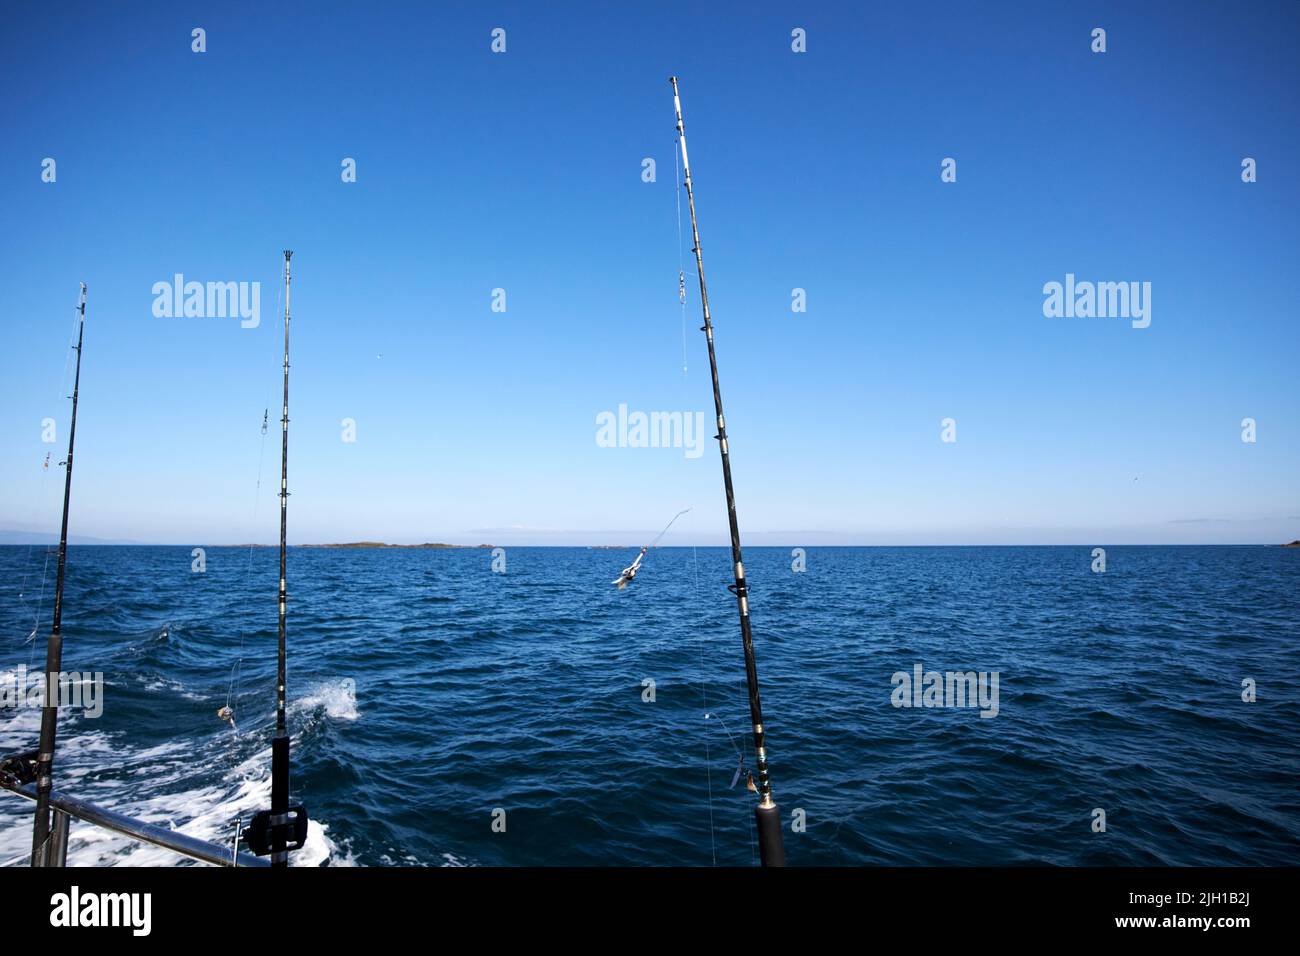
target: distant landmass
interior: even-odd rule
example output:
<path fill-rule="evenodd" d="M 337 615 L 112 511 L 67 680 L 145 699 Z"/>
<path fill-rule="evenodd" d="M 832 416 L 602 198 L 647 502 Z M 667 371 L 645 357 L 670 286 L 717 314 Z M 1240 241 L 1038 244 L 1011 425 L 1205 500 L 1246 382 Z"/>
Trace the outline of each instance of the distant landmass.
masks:
<path fill-rule="evenodd" d="M 396 544 L 380 542 L 364 541 L 360 542 L 318 544 L 305 544 L 299 546 L 306 548 L 385 548 L 408 549 L 490 549 L 495 546 L 489 544 L 465 545 L 442 543 Z"/>
<path fill-rule="evenodd" d="M 485 543 L 470 545 L 435 542 L 403 544 L 374 541 L 292 544 L 291 547 L 341 549 L 490 549 L 498 546 Z M 0 528 L 0 545 L 58 546 L 58 533 L 25 530 L 10 528 Z M 161 544 L 141 540 L 99 538 L 85 535 L 69 534 L 69 545 L 103 545 L 169 547 L 190 547 L 192 544 Z M 248 543 L 229 545 L 208 545 L 208 547 L 257 548 L 273 548 L 278 546 L 274 543 Z M 584 546 L 596 550 L 626 550 L 637 545 L 589 544 Z M 1275 546 L 1287 548 L 1300 548 L 1300 538 L 1289 542 L 1276 545 L 1258 544 L 1254 546 Z M 873 545 L 850 545 L 857 547 Z M 1054 545 L 1058 547 L 1071 545 Z"/>
<path fill-rule="evenodd" d="M 57 545 L 59 541 L 59 533 L 26 531 L 11 529 L 0 529 L 0 545 Z M 68 540 L 70 545 L 134 545 L 140 542 L 128 540 L 106 539 L 74 534 L 69 534 Z"/>
<path fill-rule="evenodd" d="M 291 545 L 291 547 L 318 548 L 382 548 L 405 549 L 491 549 L 496 546 L 489 544 L 463 545 L 435 542 L 412 544 L 398 544 L 374 541 Z M 59 541 L 57 534 L 9 529 L 0 529 L 0 545 L 57 545 Z M 69 545 L 115 545 L 146 546 L 147 542 L 123 539 L 107 539 L 69 534 Z M 264 548 L 277 547 L 277 544 L 245 543 L 227 547 L 248 548 Z M 152 545 L 157 546 L 178 547 L 190 545 Z"/>

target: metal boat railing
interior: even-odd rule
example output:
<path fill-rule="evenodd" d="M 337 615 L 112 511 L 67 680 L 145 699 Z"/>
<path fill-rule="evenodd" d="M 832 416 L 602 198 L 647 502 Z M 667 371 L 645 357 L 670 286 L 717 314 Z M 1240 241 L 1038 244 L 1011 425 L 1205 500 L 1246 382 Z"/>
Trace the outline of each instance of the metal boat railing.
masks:
<path fill-rule="evenodd" d="M 47 865 L 64 866 L 66 861 L 69 821 L 74 818 L 126 837 L 170 850 L 191 859 L 217 866 L 230 867 L 270 867 L 270 861 L 250 854 L 236 851 L 233 846 L 227 847 L 118 813 L 56 791 L 51 793 L 50 805 L 54 811 L 54 824 L 47 847 Z M 19 785 L 0 777 L 0 792 L 7 791 L 36 801 L 36 789 L 34 784 Z"/>

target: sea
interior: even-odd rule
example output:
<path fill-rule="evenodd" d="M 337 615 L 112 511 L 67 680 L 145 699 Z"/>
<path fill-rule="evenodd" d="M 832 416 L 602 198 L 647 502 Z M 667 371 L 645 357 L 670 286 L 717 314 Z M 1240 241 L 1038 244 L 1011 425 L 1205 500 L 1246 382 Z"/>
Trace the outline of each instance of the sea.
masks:
<path fill-rule="evenodd" d="M 1103 571 L 1093 547 L 749 548 L 745 556 L 770 771 L 791 866 L 1063 865 L 1293 865 L 1300 861 L 1300 547 L 1105 546 Z M 610 585 L 637 549 L 571 548 L 433 549 L 290 547 L 288 557 L 288 721 L 292 742 L 292 794 L 313 820 L 295 866 L 752 866 L 758 858 L 747 775 L 755 768 L 743 654 L 727 548 L 656 547 L 626 591 Z M 63 670 L 81 674 L 83 699 L 61 715 L 54 787 L 108 808 L 228 845 L 237 822 L 269 806 L 270 741 L 274 730 L 278 557 L 276 548 L 71 545 L 67 554 Z M 53 547 L 0 546 L 0 690 L 43 666 L 54 586 Z M 75 865 L 174 865 L 180 857 L 73 822 L 68 861 Z M 33 803 L 0 790 L 0 865 L 26 864 Z M 0 712 L 0 755 L 36 747 L 41 712 L 12 695 Z"/>

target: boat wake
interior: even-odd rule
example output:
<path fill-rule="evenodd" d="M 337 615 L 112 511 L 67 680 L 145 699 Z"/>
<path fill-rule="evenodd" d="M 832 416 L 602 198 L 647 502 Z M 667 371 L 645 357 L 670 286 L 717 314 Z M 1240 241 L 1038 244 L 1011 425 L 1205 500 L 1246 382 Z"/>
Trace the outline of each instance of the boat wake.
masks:
<path fill-rule="evenodd" d="M 176 740 L 149 747 L 132 747 L 121 732 L 104 732 L 78 716 L 62 718 L 56 789 L 128 816 L 221 845 L 231 846 L 236 819 L 247 825 L 254 813 L 270 804 L 271 779 L 267 748 L 269 729 L 250 730 L 246 733 L 218 732 L 204 741 Z M 173 866 L 198 864 L 169 850 L 131 840 L 74 820 L 70 828 L 68 862 L 70 866 Z M 8 795 L 0 803 L 0 865 L 28 865 L 33 802 Z M 348 847 L 329 837 L 329 824 L 312 819 L 304 847 L 290 856 L 291 866 L 354 865 Z M 325 685 L 294 702 L 294 710 L 307 715 L 322 713 L 342 719 L 356 720 L 355 700 L 347 706 L 347 680 Z M 33 707 L 9 712 L 0 725 L 0 752 L 13 752 L 30 746 L 39 733 L 40 711 Z M 310 717 L 301 732 L 310 736 Z M 297 734 L 291 746 L 299 747 Z"/>
<path fill-rule="evenodd" d="M 341 678 L 333 680 L 316 682 L 310 685 L 303 697 L 295 701 L 291 709 L 296 712 L 311 715 L 322 714 L 330 719 L 352 721 L 357 720 L 360 716 L 357 706 L 355 681 L 350 678 Z"/>

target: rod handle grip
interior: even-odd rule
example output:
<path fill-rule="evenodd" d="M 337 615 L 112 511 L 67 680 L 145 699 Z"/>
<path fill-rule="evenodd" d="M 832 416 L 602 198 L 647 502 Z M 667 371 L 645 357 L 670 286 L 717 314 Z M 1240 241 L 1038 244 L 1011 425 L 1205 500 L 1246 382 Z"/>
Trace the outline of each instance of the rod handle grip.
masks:
<path fill-rule="evenodd" d="M 783 837 L 780 813 L 775 805 L 765 807 L 760 805 L 755 808 L 755 812 L 760 848 L 761 862 L 764 867 L 784 867 L 786 863 L 783 842 Z"/>

